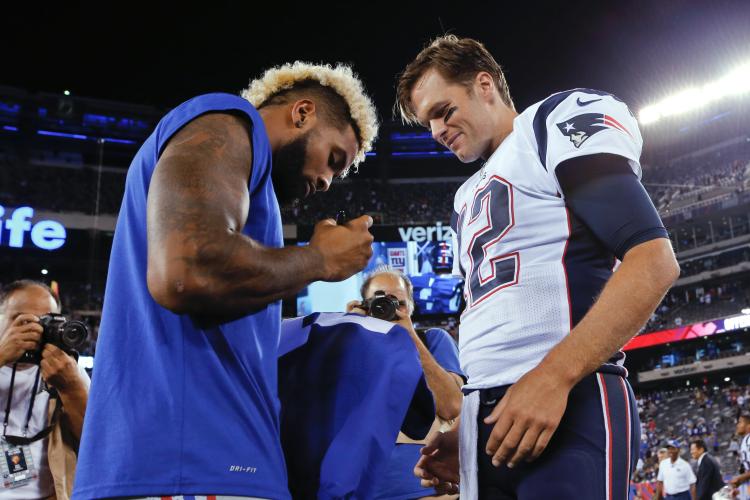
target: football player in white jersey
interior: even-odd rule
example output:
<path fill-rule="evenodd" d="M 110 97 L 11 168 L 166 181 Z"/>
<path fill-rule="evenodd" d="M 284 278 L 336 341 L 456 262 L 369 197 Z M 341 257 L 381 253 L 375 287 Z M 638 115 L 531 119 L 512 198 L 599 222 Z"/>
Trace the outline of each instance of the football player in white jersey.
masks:
<path fill-rule="evenodd" d="M 739 496 L 739 500 L 747 500 L 750 496 L 747 492 L 748 488 L 747 482 L 750 481 L 750 414 L 742 414 L 737 422 L 736 433 L 741 439 L 740 446 L 740 464 L 742 465 L 743 473 L 731 479 L 729 482 L 733 487 L 738 489 Z"/>
<path fill-rule="evenodd" d="M 627 499 L 630 473 L 637 458 L 639 423 L 620 348 L 638 332 L 680 273 L 666 230 L 640 181 L 642 139 L 635 119 L 622 101 L 604 92 L 582 89 L 559 92 L 519 113 L 515 110 L 502 69 L 481 43 L 474 40 L 447 35 L 430 43 L 399 77 L 397 106 L 406 121 L 423 125 L 464 163 L 484 159 L 484 166 L 459 188 L 454 201 L 454 272 L 465 278 L 466 308 L 461 317 L 459 340 L 461 368 L 468 377 L 460 428 L 445 433 L 426 446 L 414 472 L 430 484 L 440 484 L 445 491 L 456 491 L 459 443 L 461 460 L 461 498 Z M 616 260 L 622 261 L 616 273 L 612 273 Z"/>

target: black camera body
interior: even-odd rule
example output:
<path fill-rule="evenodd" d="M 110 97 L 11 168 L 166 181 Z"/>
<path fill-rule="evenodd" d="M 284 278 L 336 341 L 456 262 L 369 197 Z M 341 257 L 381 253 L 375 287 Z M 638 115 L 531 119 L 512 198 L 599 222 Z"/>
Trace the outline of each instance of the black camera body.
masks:
<path fill-rule="evenodd" d="M 33 351 L 28 351 L 22 355 L 18 362 L 39 364 L 41 360 L 41 353 L 44 347 L 48 343 L 54 345 L 69 354 L 73 354 L 84 345 L 88 337 L 88 328 L 83 322 L 74 320 L 69 320 L 62 314 L 51 313 L 46 315 L 41 316 L 39 322 L 43 328 L 39 348 Z"/>
<path fill-rule="evenodd" d="M 400 301 L 392 295 L 387 295 L 382 291 L 376 291 L 374 295 L 362 303 L 363 308 L 367 311 L 370 316 L 387 321 L 392 321 L 397 318 L 396 311 L 400 305 Z"/>

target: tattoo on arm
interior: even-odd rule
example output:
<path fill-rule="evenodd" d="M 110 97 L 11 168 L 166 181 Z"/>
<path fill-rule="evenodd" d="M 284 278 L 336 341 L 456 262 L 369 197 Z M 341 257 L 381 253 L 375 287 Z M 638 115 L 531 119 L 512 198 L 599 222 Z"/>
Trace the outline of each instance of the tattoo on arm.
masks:
<path fill-rule="evenodd" d="M 148 227 L 159 242 L 175 236 L 188 248 L 197 250 L 192 254 L 198 259 L 209 256 L 228 257 L 236 250 L 236 244 L 225 247 L 216 238 L 217 233 L 241 231 L 246 221 L 249 202 L 248 182 L 251 172 L 252 156 L 248 123 L 233 115 L 211 113 L 200 117 L 187 125 L 175 135 L 165 149 L 153 178 L 151 190 L 159 190 L 154 197 L 154 211 L 148 211 L 159 219 Z"/>
<path fill-rule="evenodd" d="M 184 289 L 186 278 L 204 282 L 207 277 L 201 276 L 202 264 L 209 263 L 213 264 L 212 272 L 231 273 L 231 264 L 243 238 L 227 238 L 232 235 L 239 235 L 246 221 L 249 205 L 248 181 L 251 175 L 252 155 L 249 124 L 245 119 L 227 113 L 209 113 L 196 118 L 175 134 L 164 149 L 153 175 L 149 189 L 148 208 L 149 268 L 167 268 L 178 269 L 178 279 L 167 285 L 179 293 Z M 223 267 L 216 270 L 215 263 Z"/>
<path fill-rule="evenodd" d="M 226 321 L 246 315 L 280 298 L 295 293 L 318 276 L 316 254 L 301 247 L 293 247 L 278 249 L 265 247 L 242 233 L 250 208 L 249 180 L 251 176 L 252 156 L 250 125 L 246 119 L 226 113 L 208 113 L 189 123 L 173 137 L 164 150 L 155 170 L 149 187 L 147 215 L 148 235 L 148 285 L 154 299 L 163 306 L 177 313 Z"/>

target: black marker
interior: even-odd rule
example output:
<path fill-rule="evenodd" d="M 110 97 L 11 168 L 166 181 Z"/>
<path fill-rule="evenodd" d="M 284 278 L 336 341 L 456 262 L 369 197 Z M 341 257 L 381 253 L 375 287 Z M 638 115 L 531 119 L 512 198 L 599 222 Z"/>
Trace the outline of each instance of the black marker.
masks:
<path fill-rule="evenodd" d="M 337 225 L 342 225 L 347 223 L 350 219 L 348 214 L 346 210 L 339 210 L 336 215 L 335 219 Z"/>

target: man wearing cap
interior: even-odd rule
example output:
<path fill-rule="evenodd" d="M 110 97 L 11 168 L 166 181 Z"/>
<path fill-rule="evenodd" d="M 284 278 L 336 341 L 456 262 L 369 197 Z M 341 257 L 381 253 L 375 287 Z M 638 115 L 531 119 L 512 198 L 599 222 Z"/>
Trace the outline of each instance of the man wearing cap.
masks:
<path fill-rule="evenodd" d="M 679 457 L 679 443 L 676 441 L 669 441 L 666 446 L 670 457 L 662 461 L 659 465 L 659 470 L 657 478 L 657 492 L 656 499 L 675 500 L 696 500 L 696 477 L 689 463 Z"/>

